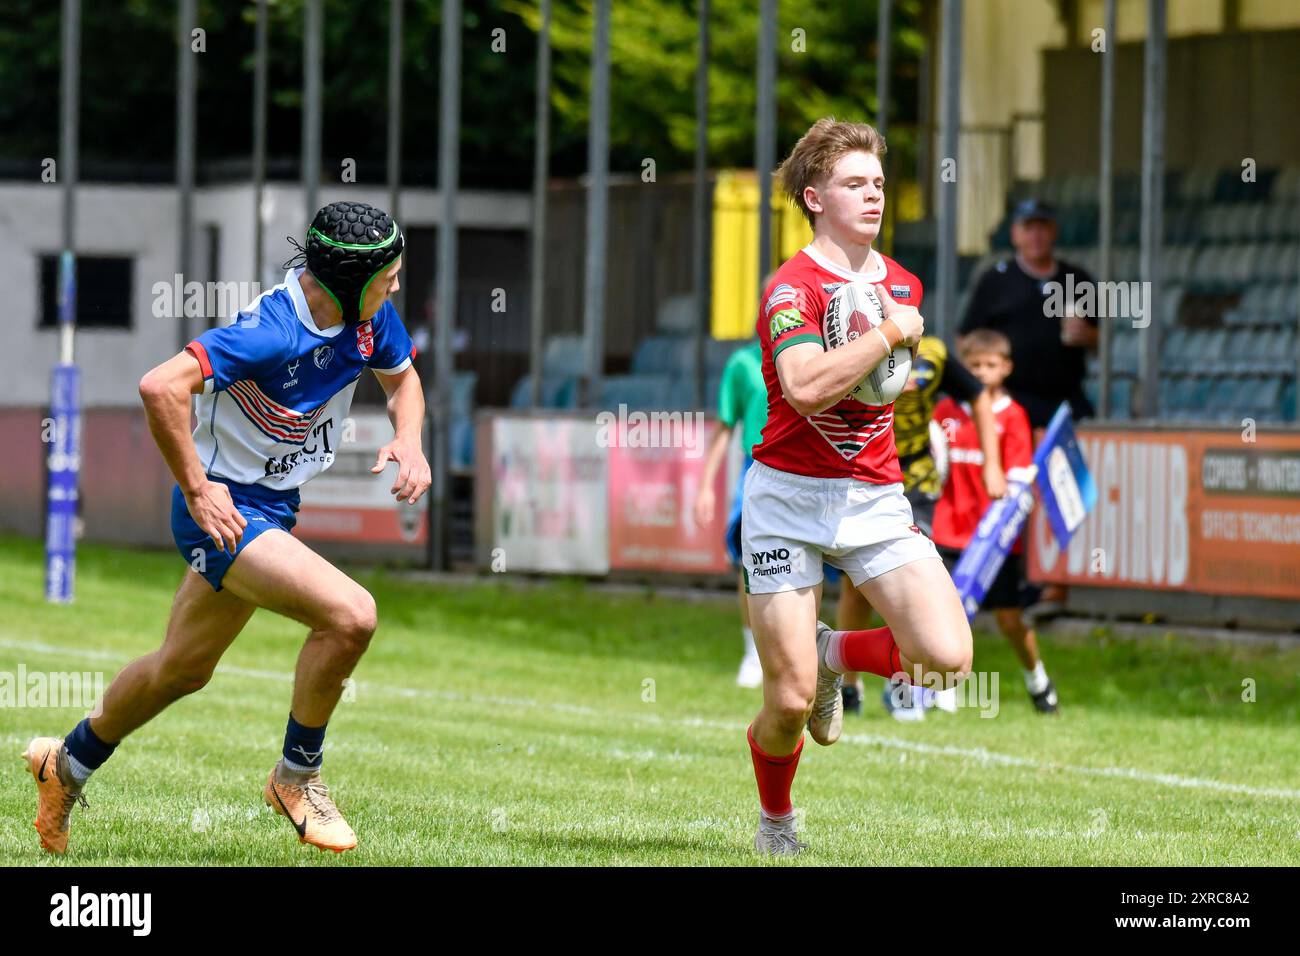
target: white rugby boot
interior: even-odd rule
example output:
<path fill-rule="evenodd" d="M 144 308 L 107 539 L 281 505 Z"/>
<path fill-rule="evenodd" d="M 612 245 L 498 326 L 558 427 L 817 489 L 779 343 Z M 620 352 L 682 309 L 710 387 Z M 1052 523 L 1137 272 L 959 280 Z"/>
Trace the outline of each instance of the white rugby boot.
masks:
<path fill-rule="evenodd" d="M 843 699 L 842 695 L 843 675 L 830 670 L 825 663 L 826 650 L 833 630 L 823 622 L 817 621 L 818 678 L 812 712 L 806 724 L 810 733 L 817 744 L 828 746 L 837 741 L 841 733 L 843 722 Z"/>

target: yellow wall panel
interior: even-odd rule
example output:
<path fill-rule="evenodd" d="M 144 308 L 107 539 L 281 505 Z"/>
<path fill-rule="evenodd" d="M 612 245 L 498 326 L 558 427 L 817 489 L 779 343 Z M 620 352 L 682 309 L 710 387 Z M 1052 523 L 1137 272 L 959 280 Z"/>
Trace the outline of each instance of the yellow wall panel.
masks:
<path fill-rule="evenodd" d="M 715 186 L 713 216 L 713 257 L 711 331 L 715 339 L 748 339 L 754 334 L 760 276 L 755 251 L 758 240 L 758 183 L 754 172 L 745 170 L 720 171 Z M 774 250 L 765 274 L 793 255 L 811 240 L 812 233 L 801 213 L 774 189 L 772 197 L 772 242 Z"/>

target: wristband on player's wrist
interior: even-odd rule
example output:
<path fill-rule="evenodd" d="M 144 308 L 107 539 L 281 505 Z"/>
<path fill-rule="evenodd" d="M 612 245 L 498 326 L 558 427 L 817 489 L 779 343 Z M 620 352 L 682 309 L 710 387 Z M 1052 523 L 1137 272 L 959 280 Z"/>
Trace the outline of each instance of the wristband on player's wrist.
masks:
<path fill-rule="evenodd" d="M 890 350 L 891 351 L 901 343 L 903 339 L 903 334 L 895 322 L 891 319 L 886 319 L 876 327 L 881 334 Z M 896 337 L 891 341 L 891 329 Z"/>

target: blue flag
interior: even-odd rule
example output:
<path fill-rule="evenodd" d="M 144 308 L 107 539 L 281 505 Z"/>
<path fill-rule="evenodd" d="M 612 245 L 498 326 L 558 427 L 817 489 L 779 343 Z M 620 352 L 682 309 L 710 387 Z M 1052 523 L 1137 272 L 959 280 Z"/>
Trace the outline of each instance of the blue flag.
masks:
<path fill-rule="evenodd" d="M 1096 489 L 1075 435 L 1068 404 L 1061 403 L 1035 452 L 1027 480 L 1009 482 L 1006 496 L 992 501 L 953 571 L 952 577 L 968 617 L 974 616 L 1020 534 L 1033 507 L 1033 486 L 1037 484 L 1047 519 L 1063 549 L 1096 503 Z"/>

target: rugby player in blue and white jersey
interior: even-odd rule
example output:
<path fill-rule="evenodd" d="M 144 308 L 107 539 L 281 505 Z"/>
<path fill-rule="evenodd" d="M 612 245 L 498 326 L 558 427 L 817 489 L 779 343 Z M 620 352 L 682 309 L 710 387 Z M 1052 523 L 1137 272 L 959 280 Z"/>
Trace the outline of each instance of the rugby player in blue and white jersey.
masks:
<path fill-rule="evenodd" d="M 301 485 L 333 464 L 357 381 L 369 369 L 386 392 L 395 437 L 380 450 L 372 472 L 378 474 L 390 460 L 398 464 L 395 497 L 412 505 L 430 488 L 431 474 L 420 443 L 425 401 L 412 360 L 416 351 L 389 297 L 398 291 L 404 236 L 388 214 L 364 203 L 336 202 L 319 210 L 300 249 L 306 265 L 289 269 L 282 284 L 262 294 L 225 327 L 209 330 L 142 378 L 140 390 L 151 432 L 177 483 L 172 494 L 172 528 L 176 546 L 190 567 L 177 591 L 161 648 L 128 664 L 107 688 L 98 712 L 79 723 L 65 739 L 42 737 L 32 740 L 25 755 L 39 791 L 36 827 L 45 850 L 66 852 L 71 811 L 91 773 L 103 764 L 121 741 L 175 701 L 206 686 L 223 654 L 259 606 L 287 616 L 311 630 L 298 658 L 283 752 L 262 793 L 265 802 L 292 822 L 302 842 L 338 852 L 356 847 L 356 838 L 319 778 L 326 726 L 348 678 L 366 649 L 378 623 L 375 599 L 360 585 L 293 536 Z M 190 434 L 191 400 L 195 394 L 198 425 Z M 197 755 L 176 755 L 180 765 Z"/>

